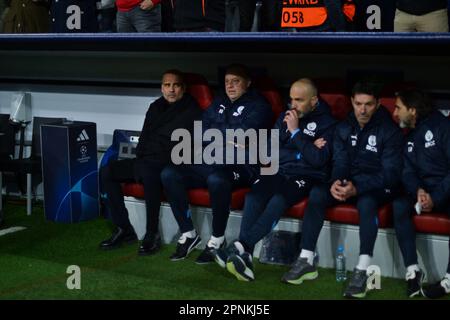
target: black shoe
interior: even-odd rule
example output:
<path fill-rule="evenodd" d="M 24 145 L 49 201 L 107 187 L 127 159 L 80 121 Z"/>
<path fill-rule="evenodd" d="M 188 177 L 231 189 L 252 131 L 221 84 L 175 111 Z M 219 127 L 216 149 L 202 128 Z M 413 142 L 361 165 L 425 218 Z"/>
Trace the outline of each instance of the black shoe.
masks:
<path fill-rule="evenodd" d="M 159 233 L 147 233 L 144 238 L 139 248 L 138 253 L 140 255 L 150 255 L 156 253 L 161 247 L 161 238 Z"/>
<path fill-rule="evenodd" d="M 240 253 L 238 249 L 235 245 L 236 242 L 238 242 L 238 241 L 234 241 L 227 247 L 221 248 L 215 251 L 215 260 L 217 264 L 223 268 L 226 268 L 226 264 L 228 259 L 231 255 L 239 255 Z"/>
<path fill-rule="evenodd" d="M 425 276 L 423 272 L 421 271 L 412 271 L 412 273 L 411 274 L 407 274 L 406 279 L 407 277 L 407 296 L 411 298 L 420 295 L 422 284 Z"/>
<path fill-rule="evenodd" d="M 100 243 L 100 248 L 107 250 L 108 249 L 112 249 L 120 247 L 123 243 L 132 243 L 138 240 L 136 234 L 132 228 L 124 229 L 117 227 L 116 231 L 114 232 L 110 238 Z"/>
<path fill-rule="evenodd" d="M 189 238 L 182 235 L 179 240 L 177 244 L 176 251 L 175 253 L 171 255 L 170 260 L 175 261 L 185 259 L 191 251 L 195 249 L 201 242 L 201 239 L 199 235 L 197 235 L 193 238 Z M 184 243 L 180 243 L 180 241 L 183 241 L 184 239 Z"/>
<path fill-rule="evenodd" d="M 422 287 L 421 292 L 423 296 L 431 299 L 435 299 L 443 297 L 448 294 L 450 294 L 450 279 L 445 277 L 441 280 L 441 281 L 423 288 Z"/>
<path fill-rule="evenodd" d="M 219 249 L 214 248 L 218 245 L 216 243 L 212 243 L 212 240 L 209 240 L 208 243 L 205 248 L 201 253 L 196 260 L 197 265 L 198 264 L 207 264 L 213 262 L 214 262 L 216 253 L 216 251 L 222 248 L 226 246 L 225 241 L 220 245 Z"/>
<path fill-rule="evenodd" d="M 368 278 L 366 270 L 360 270 L 356 268 L 355 268 L 353 272 L 352 277 L 344 293 L 344 297 L 351 298 L 363 298 L 366 296 L 367 288 L 367 282 Z"/>
<path fill-rule="evenodd" d="M 231 255 L 228 259 L 226 265 L 227 270 L 235 276 L 238 280 L 243 281 L 251 281 L 255 280 L 253 267 L 252 256 L 247 252 L 245 252 L 241 255 Z"/>
<path fill-rule="evenodd" d="M 309 264 L 306 258 L 301 258 L 299 257 L 293 264 L 290 270 L 284 274 L 281 280 L 282 282 L 299 285 L 305 280 L 315 280 L 318 276 L 318 272 L 316 267 Z"/>

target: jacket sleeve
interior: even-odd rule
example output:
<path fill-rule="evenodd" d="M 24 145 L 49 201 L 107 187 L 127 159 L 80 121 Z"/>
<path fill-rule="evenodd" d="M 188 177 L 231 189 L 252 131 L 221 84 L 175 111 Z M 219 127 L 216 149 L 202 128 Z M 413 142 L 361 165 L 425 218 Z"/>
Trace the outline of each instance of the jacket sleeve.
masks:
<path fill-rule="evenodd" d="M 146 113 L 145 119 L 144 122 L 140 135 L 138 144 L 136 148 L 136 154 L 138 158 L 141 154 L 141 150 L 142 146 L 146 144 L 147 136 L 150 129 L 150 119 L 155 108 L 152 108 L 152 104 L 151 103 Z"/>
<path fill-rule="evenodd" d="M 346 142 L 345 137 L 350 133 L 344 132 L 348 130 L 341 125 L 338 125 L 334 136 L 333 143 L 333 154 L 332 158 L 333 166 L 332 170 L 331 181 L 341 180 L 349 178 L 350 174 L 350 160 L 348 152 L 346 146 Z"/>
<path fill-rule="evenodd" d="M 449 202 L 450 198 L 450 121 L 447 121 L 442 131 L 441 140 L 443 151 L 445 155 L 447 162 L 447 174 L 443 180 L 438 184 L 430 194 L 433 201 L 435 207 L 439 207 Z"/>
<path fill-rule="evenodd" d="M 305 138 L 305 136 L 302 132 L 298 132 L 292 139 L 293 139 L 296 147 L 299 151 L 302 157 L 311 165 L 316 168 L 320 168 L 324 166 L 329 160 L 332 152 L 332 145 L 334 129 L 334 126 L 331 126 L 321 133 L 316 139 L 322 138 L 327 141 L 326 145 L 320 149 L 315 146 L 313 141 L 309 139 Z"/>
<path fill-rule="evenodd" d="M 402 176 L 402 182 L 405 189 L 407 193 L 411 195 L 415 198 L 417 194 L 417 190 L 421 187 L 421 182 L 417 174 L 417 168 L 414 157 L 415 152 L 407 152 L 407 145 L 404 150 L 403 159 L 404 161 L 403 165 Z"/>
<path fill-rule="evenodd" d="M 381 170 L 374 174 L 361 174 L 354 177 L 353 182 L 356 188 L 358 194 L 363 194 L 373 190 L 386 189 L 390 189 L 396 187 L 401 180 L 402 164 L 402 157 L 403 137 L 401 132 L 399 129 L 395 128 L 392 132 L 385 137 L 385 142 L 381 157 Z"/>

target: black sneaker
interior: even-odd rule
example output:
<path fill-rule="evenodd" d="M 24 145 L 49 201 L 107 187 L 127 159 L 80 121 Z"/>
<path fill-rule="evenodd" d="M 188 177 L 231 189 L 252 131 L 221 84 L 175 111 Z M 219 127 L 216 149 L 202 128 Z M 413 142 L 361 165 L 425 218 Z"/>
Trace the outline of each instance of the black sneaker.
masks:
<path fill-rule="evenodd" d="M 132 243 L 138 240 L 136 234 L 132 228 L 123 229 L 119 227 L 117 227 L 117 228 L 110 238 L 101 242 L 100 244 L 100 248 L 105 250 L 114 249 L 120 247 L 122 244 L 127 243 Z"/>
<path fill-rule="evenodd" d="M 235 276 L 238 280 L 243 281 L 252 281 L 256 278 L 254 277 L 252 257 L 249 253 L 245 252 L 241 255 L 237 255 L 233 254 L 228 259 L 226 265 L 227 270 Z"/>
<path fill-rule="evenodd" d="M 238 249 L 235 245 L 236 244 L 234 243 L 238 241 L 233 241 L 228 247 L 221 248 L 215 251 L 215 260 L 217 264 L 223 268 L 226 268 L 226 264 L 228 259 L 231 255 L 239 255 L 240 253 Z"/>
<path fill-rule="evenodd" d="M 144 238 L 139 248 L 138 253 L 140 255 L 150 255 L 156 253 L 161 247 L 161 238 L 159 233 L 147 233 Z"/>
<path fill-rule="evenodd" d="M 420 295 L 422 284 L 425 276 L 423 272 L 421 271 L 412 271 L 411 274 L 407 274 L 406 276 L 407 280 L 407 296 L 411 298 L 415 297 Z"/>
<path fill-rule="evenodd" d="M 297 285 L 301 284 L 305 280 L 315 280 L 318 276 L 318 271 L 316 267 L 311 265 L 307 262 L 307 258 L 299 258 L 293 263 L 290 270 L 284 274 L 281 280 L 283 282 Z"/>
<path fill-rule="evenodd" d="M 197 235 L 193 238 L 189 238 L 182 235 L 179 240 L 177 244 L 176 251 L 175 253 L 171 255 L 170 260 L 175 261 L 181 260 L 186 258 L 190 252 L 196 248 L 200 243 L 201 239 L 199 235 Z M 180 241 L 183 241 L 184 239 L 184 243 L 180 243 Z"/>
<path fill-rule="evenodd" d="M 431 299 L 435 299 L 443 297 L 448 294 L 450 294 L 450 278 L 444 277 L 441 281 L 431 285 L 421 288 L 421 292 L 423 296 Z"/>
<path fill-rule="evenodd" d="M 225 240 L 222 244 L 219 249 L 216 249 L 212 243 L 211 244 L 211 240 L 209 240 L 208 243 L 205 248 L 201 253 L 196 260 L 197 265 L 198 264 L 206 264 L 214 262 L 215 260 L 216 251 L 220 249 L 221 248 L 225 247 Z"/>
<path fill-rule="evenodd" d="M 356 268 L 355 268 L 353 272 L 352 277 L 344 293 L 344 297 L 351 298 L 363 298 L 366 296 L 367 288 L 367 282 L 368 278 L 366 270 L 360 270 Z"/>

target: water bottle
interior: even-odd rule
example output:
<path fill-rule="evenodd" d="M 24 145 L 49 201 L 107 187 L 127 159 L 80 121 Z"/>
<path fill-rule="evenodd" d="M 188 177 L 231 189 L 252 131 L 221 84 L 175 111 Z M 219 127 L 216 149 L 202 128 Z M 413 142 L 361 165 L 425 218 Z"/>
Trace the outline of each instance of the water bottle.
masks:
<path fill-rule="evenodd" d="M 344 250 L 343 246 L 339 246 L 338 249 L 336 259 L 336 281 L 339 282 L 344 282 L 346 279 L 346 266 L 345 259 Z"/>

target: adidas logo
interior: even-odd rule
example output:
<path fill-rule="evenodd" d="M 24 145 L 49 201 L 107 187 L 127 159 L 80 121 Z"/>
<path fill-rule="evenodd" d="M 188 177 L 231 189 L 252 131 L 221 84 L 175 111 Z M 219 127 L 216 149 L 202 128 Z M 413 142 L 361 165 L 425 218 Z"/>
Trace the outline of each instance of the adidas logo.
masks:
<path fill-rule="evenodd" d="M 89 137 L 84 129 L 83 130 L 79 135 L 77 139 L 77 142 L 84 141 L 88 141 L 89 139 Z"/>

